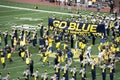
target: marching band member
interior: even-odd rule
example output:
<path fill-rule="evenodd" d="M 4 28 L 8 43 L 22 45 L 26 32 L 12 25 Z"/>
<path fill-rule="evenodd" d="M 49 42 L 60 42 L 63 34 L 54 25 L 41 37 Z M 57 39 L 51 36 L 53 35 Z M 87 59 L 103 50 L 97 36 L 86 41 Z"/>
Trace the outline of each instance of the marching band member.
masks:
<path fill-rule="evenodd" d="M 61 41 L 60 37 L 61 36 L 57 34 L 55 38 L 56 48 L 56 49 L 60 48 L 60 46 L 61 42 L 59 41 Z"/>
<path fill-rule="evenodd" d="M 0 52 L 1 57 L 1 61 L 3 68 L 4 70 L 6 66 L 5 60 L 5 57 L 2 49 Z"/>
<path fill-rule="evenodd" d="M 72 60 L 73 54 L 70 49 L 68 49 L 67 53 L 67 57 L 68 63 L 67 61 L 69 67 L 70 66 L 72 65 Z"/>
<path fill-rule="evenodd" d="M 55 65 L 59 64 L 58 54 L 55 54 L 54 63 Z"/>
<path fill-rule="evenodd" d="M 60 48 L 57 49 L 58 56 L 58 60 L 59 64 L 60 62 L 64 62 L 63 53 L 60 49 Z"/>
<path fill-rule="evenodd" d="M 68 47 L 68 42 L 66 40 L 63 45 L 63 49 L 64 53 L 63 54 L 65 60 L 66 56 L 66 55 Z"/>
<path fill-rule="evenodd" d="M 84 56 L 83 58 L 84 53 L 85 52 L 81 51 L 79 56 L 80 62 L 82 62 L 84 58 Z"/>
<path fill-rule="evenodd" d="M 11 46 L 13 50 L 14 47 L 14 35 L 12 34 L 10 34 L 11 40 Z"/>
<path fill-rule="evenodd" d="M 45 36 L 45 47 L 48 48 L 48 38 L 49 37 Z"/>
<path fill-rule="evenodd" d="M 102 48 L 100 52 L 99 50 L 98 57 L 98 64 L 101 64 L 103 56 Z"/>
<path fill-rule="evenodd" d="M 29 80 L 30 78 L 30 73 L 29 68 L 25 68 L 27 69 L 23 72 L 23 77 L 24 75 L 25 80 Z"/>
<path fill-rule="evenodd" d="M 10 72 L 6 73 L 8 74 L 2 79 L 5 80 L 10 80 Z"/>
<path fill-rule="evenodd" d="M 38 69 L 32 74 L 34 78 L 34 80 L 39 80 L 39 74 Z"/>
<path fill-rule="evenodd" d="M 45 74 L 44 72 L 41 76 L 42 79 L 40 80 L 48 80 L 48 74 L 46 70 L 45 69 Z"/>
<path fill-rule="evenodd" d="M 71 72 L 72 78 L 74 80 L 76 80 L 77 71 L 76 68 L 76 64 L 73 69 L 72 67 L 70 71 Z"/>
<path fill-rule="evenodd" d="M 102 73 L 102 80 L 106 80 L 106 64 L 105 63 L 101 66 L 100 66 Z"/>
<path fill-rule="evenodd" d="M 60 80 L 58 79 L 56 74 L 54 74 L 51 78 L 51 80 Z"/>
<path fill-rule="evenodd" d="M 54 68 L 57 79 L 55 80 L 59 80 L 60 78 L 60 64 L 57 64 L 57 66 L 56 64 Z"/>
<path fill-rule="evenodd" d="M 91 68 L 92 80 L 96 80 L 96 61 L 93 59 L 91 63 L 89 64 L 91 64 Z"/>
<path fill-rule="evenodd" d="M 86 64 L 88 63 L 87 60 L 88 59 L 83 59 L 81 62 L 81 68 L 85 68 L 86 70 Z"/>
<path fill-rule="evenodd" d="M 42 59 L 43 65 L 41 66 L 44 66 L 46 62 L 47 62 L 49 66 L 49 59 L 48 61 L 49 53 L 48 49 L 44 51 L 46 52 L 42 53 L 43 55 L 42 54 L 43 58 L 43 61 Z"/>
<path fill-rule="evenodd" d="M 53 41 L 53 36 L 49 36 L 48 39 L 48 46 L 50 54 L 52 51 L 53 53 L 53 43 L 54 39 Z"/>
<path fill-rule="evenodd" d="M 84 68 L 82 68 L 79 73 L 80 75 L 81 73 L 81 80 L 86 80 L 86 69 Z"/>
<path fill-rule="evenodd" d="M 7 53 L 7 58 L 11 64 L 11 62 L 13 62 L 12 58 L 10 57 L 12 57 L 12 53 L 11 48 L 10 46 L 6 45 L 5 49 Z"/>
<path fill-rule="evenodd" d="M 31 60 L 29 65 L 30 73 L 31 77 L 32 76 L 34 67 L 34 62 L 35 61 Z"/>
<path fill-rule="evenodd" d="M 15 36 L 13 42 L 14 49 L 13 49 L 15 52 L 17 45 L 17 40 Z"/>
<path fill-rule="evenodd" d="M 25 57 L 26 53 L 24 47 L 23 46 L 19 48 L 19 56 L 23 59 L 21 60 L 25 61 Z"/>
<path fill-rule="evenodd" d="M 6 31 L 3 33 L 5 46 L 8 44 L 8 32 Z"/>
<path fill-rule="evenodd" d="M 88 45 L 86 52 L 88 63 L 89 65 L 90 63 L 91 53 L 92 45 L 90 45 L 89 47 Z"/>
<path fill-rule="evenodd" d="M 108 64 L 108 66 L 110 73 L 110 80 L 114 80 L 114 65 L 112 61 L 109 66 Z"/>
<path fill-rule="evenodd" d="M 40 37 L 39 42 L 40 47 L 41 46 L 45 46 L 45 39 L 42 37 Z"/>
<path fill-rule="evenodd" d="M 66 65 L 62 67 L 63 75 L 64 80 L 69 80 L 68 77 L 68 65 L 66 63 Z"/>
<path fill-rule="evenodd" d="M 40 37 L 43 37 L 44 30 L 43 27 L 44 27 L 42 23 L 39 25 L 37 26 L 40 27 Z"/>
<path fill-rule="evenodd" d="M 32 58 L 28 57 L 26 59 L 26 64 L 29 66 L 31 59 Z"/>
<path fill-rule="evenodd" d="M 36 45 L 36 39 L 37 41 L 36 36 L 37 36 L 35 30 L 32 35 L 32 41 L 34 49 Z"/>

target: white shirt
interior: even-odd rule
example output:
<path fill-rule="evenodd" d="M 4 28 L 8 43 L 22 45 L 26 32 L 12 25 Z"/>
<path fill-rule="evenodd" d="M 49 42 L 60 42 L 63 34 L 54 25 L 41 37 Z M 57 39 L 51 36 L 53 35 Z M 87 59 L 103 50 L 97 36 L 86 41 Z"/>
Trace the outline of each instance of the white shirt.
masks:
<path fill-rule="evenodd" d="M 98 58 L 102 58 L 103 54 L 104 53 L 100 52 L 99 51 Z"/>

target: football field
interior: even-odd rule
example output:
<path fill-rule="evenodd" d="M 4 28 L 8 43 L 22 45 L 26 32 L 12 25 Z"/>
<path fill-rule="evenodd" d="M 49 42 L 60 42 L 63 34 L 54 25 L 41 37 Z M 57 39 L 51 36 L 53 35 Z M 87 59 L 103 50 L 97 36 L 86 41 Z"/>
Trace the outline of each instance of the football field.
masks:
<path fill-rule="evenodd" d="M 66 18 L 71 16 L 72 15 L 78 16 L 79 15 L 74 13 L 77 11 L 73 10 L 73 13 L 67 13 L 68 11 L 67 9 L 61 10 L 59 8 L 53 7 L 44 6 L 38 5 L 38 9 L 34 9 L 34 4 L 26 4 L 22 3 L 10 2 L 6 0 L 0 0 L 0 33 L 3 33 L 4 31 L 8 31 L 9 35 L 12 31 L 12 27 L 13 29 L 14 25 L 17 25 L 17 27 L 22 26 L 20 25 L 26 26 L 27 29 L 29 25 L 32 28 L 36 28 L 37 30 L 38 23 L 39 25 L 42 21 L 45 27 L 47 27 L 48 23 L 48 18 L 53 16 L 53 14 L 55 14 L 57 18 L 63 17 L 63 19 L 67 19 Z M 20 80 L 24 80 L 23 76 L 23 72 L 27 67 L 26 63 L 18 56 L 18 51 L 16 51 L 16 52 L 12 54 L 13 63 L 9 63 L 8 59 L 7 61 L 6 59 L 6 69 L 2 69 L 2 65 L 0 61 L 0 72 L 1 72 L 3 77 L 6 76 L 7 73 L 10 72 L 10 75 L 11 79 L 9 80 L 16 80 L 17 77 L 19 77 L 22 79 Z M 41 61 L 40 63 L 40 56 L 38 54 L 39 49 L 38 46 L 38 44 L 36 48 L 34 48 L 33 49 L 32 44 L 30 44 L 30 52 L 32 53 L 32 57 L 31 57 L 34 61 L 34 72 L 37 68 L 38 69 L 40 74 L 42 74 L 46 69 L 47 71 L 49 76 L 49 80 L 50 80 L 50 77 L 53 76 L 54 72 L 54 63 L 53 65 L 54 58 L 54 54 L 51 54 L 49 58 L 50 64 L 51 65 L 47 65 L 47 63 L 43 68 L 42 63 Z M 120 63 L 119 60 L 116 64 L 114 80 L 120 80 Z M 74 58 L 74 62 L 73 62 L 72 66 L 77 65 L 77 69 L 78 71 L 82 68 L 80 68 L 80 64 L 78 54 L 76 54 Z M 99 40 L 100 39 L 99 37 L 96 41 L 96 45 L 93 46 L 92 52 L 93 57 L 97 57 L 98 51 L 97 49 Z M 87 66 L 87 79 L 85 80 L 92 80 L 91 73 L 91 71 L 90 66 Z M 95 80 L 102 80 L 101 70 L 97 65 L 97 79 Z M 84 16 L 90 13 L 90 11 L 81 11 L 81 14 Z M 110 80 L 109 77 L 109 71 L 107 68 L 107 75 L 106 80 Z M 0 48 L 1 50 L 4 46 L 4 42 L 2 38 L 2 46 L 1 44 Z M 81 75 L 77 74 L 77 80 L 80 80 L 80 76 Z M 10 37 L 8 37 L 9 39 L 9 45 L 11 45 L 10 42 Z M 91 40 L 90 39 L 88 44 L 91 44 Z M 71 74 L 69 74 L 69 78 L 71 78 Z M 31 80 L 33 80 L 32 76 L 30 79 Z M 63 66 L 66 63 L 62 63 Z M 61 72 L 61 78 L 62 76 L 62 70 Z M 105 13 L 108 15 L 109 15 L 109 13 Z M 60 46 L 63 47 L 63 45 Z M 95 11 L 94 13 L 96 13 Z M 102 12 L 101 14 L 103 14 Z M 39 32 L 39 29 L 38 30 Z M 120 49 L 120 46 L 119 47 Z"/>

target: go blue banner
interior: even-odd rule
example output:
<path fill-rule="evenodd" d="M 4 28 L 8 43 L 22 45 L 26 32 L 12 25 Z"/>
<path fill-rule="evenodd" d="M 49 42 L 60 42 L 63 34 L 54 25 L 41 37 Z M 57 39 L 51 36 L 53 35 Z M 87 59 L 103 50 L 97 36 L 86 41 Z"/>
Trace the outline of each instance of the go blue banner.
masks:
<path fill-rule="evenodd" d="M 58 28 L 60 30 L 66 30 L 70 31 L 70 33 L 82 34 L 91 33 L 99 33 L 97 34 L 101 33 L 99 34 L 103 33 L 104 35 L 105 31 L 105 25 L 103 24 L 98 24 L 84 23 L 79 23 L 75 22 L 65 21 L 55 20 L 51 18 L 48 18 L 48 26 L 51 28 Z"/>

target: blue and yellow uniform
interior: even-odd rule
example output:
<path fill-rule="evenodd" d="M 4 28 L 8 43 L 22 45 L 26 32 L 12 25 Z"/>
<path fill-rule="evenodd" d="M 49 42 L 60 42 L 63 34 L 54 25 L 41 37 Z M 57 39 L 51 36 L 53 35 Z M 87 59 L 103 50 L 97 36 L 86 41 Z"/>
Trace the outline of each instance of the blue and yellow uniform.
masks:
<path fill-rule="evenodd" d="M 14 50 L 16 50 L 17 42 L 16 38 L 15 37 L 13 42 L 14 48 Z"/>
<path fill-rule="evenodd" d="M 29 58 L 28 56 L 26 59 L 26 64 L 29 65 L 31 60 L 30 56 Z"/>
<path fill-rule="evenodd" d="M 84 51 L 85 51 L 86 45 L 85 43 L 81 42 L 79 42 L 79 48 Z"/>
<path fill-rule="evenodd" d="M 66 79 L 64 80 L 69 80 L 68 77 L 68 68 L 65 66 L 63 69 L 63 77 Z"/>
<path fill-rule="evenodd" d="M 7 60 L 8 58 L 11 63 L 12 61 L 12 57 L 11 59 L 12 55 L 13 54 L 9 53 L 7 55 Z"/>
<path fill-rule="evenodd" d="M 50 36 L 48 39 L 48 43 L 49 51 L 52 52 L 53 52 L 53 40 Z"/>
<path fill-rule="evenodd" d="M 106 80 L 106 67 L 105 63 L 101 66 L 102 76 L 102 80 Z"/>
<path fill-rule="evenodd" d="M 0 51 L 1 59 L 1 61 L 3 68 L 4 69 L 6 65 L 5 63 L 5 59 L 4 55 L 2 51 Z"/>
<path fill-rule="evenodd" d="M 114 69 L 112 63 L 108 66 L 109 70 L 110 74 L 109 72 L 110 75 L 110 80 L 114 80 Z"/>
<path fill-rule="evenodd" d="M 58 56 L 58 60 L 59 64 L 60 62 L 64 62 L 64 58 L 61 50 L 59 49 L 57 50 Z"/>
<path fill-rule="evenodd" d="M 96 66 L 95 62 L 92 62 L 91 67 L 92 80 L 96 80 Z"/>
<path fill-rule="evenodd" d="M 86 73 L 85 68 L 84 68 L 80 70 L 81 78 L 81 80 L 86 80 Z"/>
<path fill-rule="evenodd" d="M 73 69 L 72 67 L 71 74 L 73 79 L 76 80 L 76 76 L 77 74 L 75 66 L 76 67 L 75 65 Z"/>
<path fill-rule="evenodd" d="M 45 53 L 41 53 L 44 55 L 42 55 L 43 57 L 43 61 L 42 59 L 43 65 L 44 67 L 44 63 L 48 62 L 47 63 L 49 64 L 49 59 L 48 61 L 49 54 L 48 49 Z"/>
<path fill-rule="evenodd" d="M 25 60 L 25 51 L 22 51 L 21 53 L 21 57 L 23 60 L 24 62 Z"/>
<path fill-rule="evenodd" d="M 60 79 L 60 69 L 59 65 L 55 65 L 55 67 L 54 68 L 57 79 L 58 80 Z"/>
<path fill-rule="evenodd" d="M 5 32 L 4 35 L 4 39 L 5 47 L 8 43 L 8 32 Z"/>

